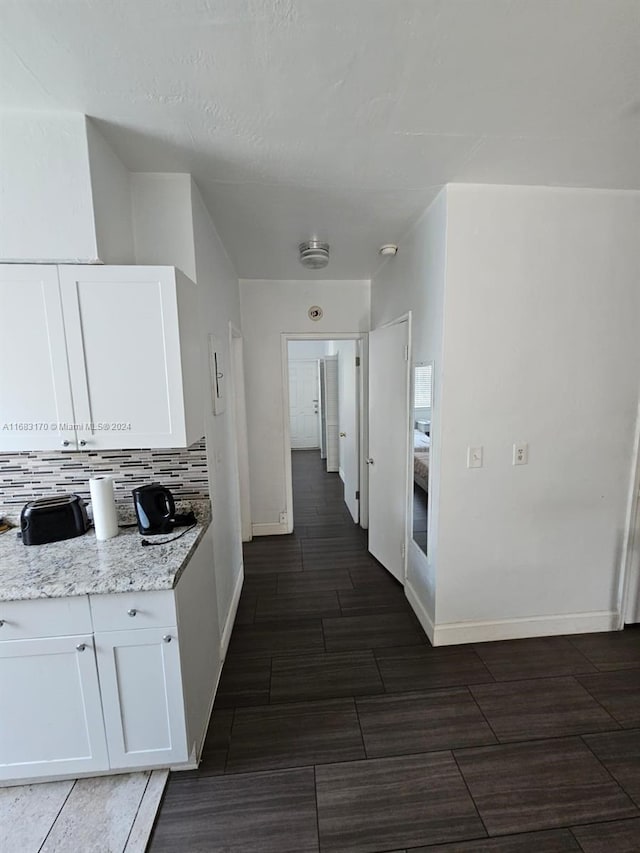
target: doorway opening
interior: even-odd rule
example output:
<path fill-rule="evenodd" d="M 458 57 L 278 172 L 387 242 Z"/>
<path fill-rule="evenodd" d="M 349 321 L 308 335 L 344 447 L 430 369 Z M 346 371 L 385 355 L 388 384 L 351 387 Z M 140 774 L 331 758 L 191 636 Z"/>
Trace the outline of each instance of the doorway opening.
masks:
<path fill-rule="evenodd" d="M 366 392 L 364 373 L 364 348 L 361 334 L 331 336 L 282 335 L 285 442 L 285 455 L 287 494 L 287 519 L 289 532 L 293 531 L 296 520 L 294 510 L 291 454 L 304 452 L 317 457 L 324 471 L 337 475 L 343 485 L 344 503 L 352 522 L 366 528 L 366 476 L 363 471 L 364 423 L 362 408 Z"/>

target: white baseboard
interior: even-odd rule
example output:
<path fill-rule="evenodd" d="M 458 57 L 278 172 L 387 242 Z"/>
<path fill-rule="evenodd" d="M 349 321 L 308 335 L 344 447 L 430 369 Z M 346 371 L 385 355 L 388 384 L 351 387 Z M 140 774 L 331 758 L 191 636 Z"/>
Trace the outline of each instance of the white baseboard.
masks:
<path fill-rule="evenodd" d="M 474 642 L 487 642 L 500 640 L 584 633 L 594 633 L 619 629 L 619 613 L 611 611 L 603 611 L 551 616 L 529 617 L 495 621 L 449 623 L 435 626 L 434 637 L 431 641 L 434 646 L 460 644 Z"/>
<path fill-rule="evenodd" d="M 435 631 L 433 622 L 427 611 L 422 604 L 410 582 L 407 580 L 405 583 L 405 595 L 431 643 L 435 646 L 434 639 Z"/>
<path fill-rule="evenodd" d="M 272 523 L 254 523 L 252 526 L 252 533 L 254 537 L 277 535 L 285 535 L 291 532 L 288 528 L 288 524 Z"/>
<path fill-rule="evenodd" d="M 241 594 L 244 578 L 244 570 L 242 564 L 237 578 L 224 627 L 222 632 L 220 646 L 221 660 L 224 661 L 227 651 L 232 631 Z"/>

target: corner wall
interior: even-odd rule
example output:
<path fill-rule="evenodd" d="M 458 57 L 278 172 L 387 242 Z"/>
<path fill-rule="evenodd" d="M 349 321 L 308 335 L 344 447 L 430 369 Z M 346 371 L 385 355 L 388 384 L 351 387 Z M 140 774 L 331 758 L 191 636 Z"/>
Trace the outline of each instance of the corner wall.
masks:
<path fill-rule="evenodd" d="M 288 532 L 287 526 L 279 523 L 279 513 L 292 510 L 286 503 L 283 397 L 282 334 L 320 334 L 331 340 L 333 334 L 368 332 L 369 328 L 370 304 L 370 281 L 294 281 L 240 280 L 240 293 L 245 361 L 246 392 L 251 480 L 251 512 L 255 535 Z M 313 305 L 320 305 L 325 313 L 321 321 L 312 321 L 306 312 Z"/>

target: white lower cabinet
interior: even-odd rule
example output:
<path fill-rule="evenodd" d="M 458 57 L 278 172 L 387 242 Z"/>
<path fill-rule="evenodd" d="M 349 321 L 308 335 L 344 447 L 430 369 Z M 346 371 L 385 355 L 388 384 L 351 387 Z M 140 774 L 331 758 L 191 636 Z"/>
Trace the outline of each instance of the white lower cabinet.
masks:
<path fill-rule="evenodd" d="M 106 771 L 109 766 L 96 664 L 91 634 L 48 638 L 0 641 L 0 780 L 27 780 L 33 778 Z"/>
<path fill-rule="evenodd" d="M 113 770 L 154 765 L 168 766 L 187 762 L 188 754 L 178 636 L 175 627 L 100 632 L 95 634 L 96 650 L 110 765 Z"/>

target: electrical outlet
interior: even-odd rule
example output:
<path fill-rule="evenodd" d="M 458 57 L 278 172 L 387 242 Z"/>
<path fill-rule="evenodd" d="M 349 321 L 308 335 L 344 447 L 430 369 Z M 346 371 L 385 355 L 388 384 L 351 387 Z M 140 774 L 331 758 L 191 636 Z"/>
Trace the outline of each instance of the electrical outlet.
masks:
<path fill-rule="evenodd" d="M 279 522 L 282 526 L 287 524 L 287 516 L 286 512 L 281 512 L 279 515 Z"/>
<path fill-rule="evenodd" d="M 512 464 L 515 466 L 528 464 L 528 459 L 529 451 L 527 442 L 513 443 L 513 451 Z"/>
<path fill-rule="evenodd" d="M 469 445 L 467 453 L 467 468 L 481 468 L 483 465 L 483 446 L 472 447 Z"/>

